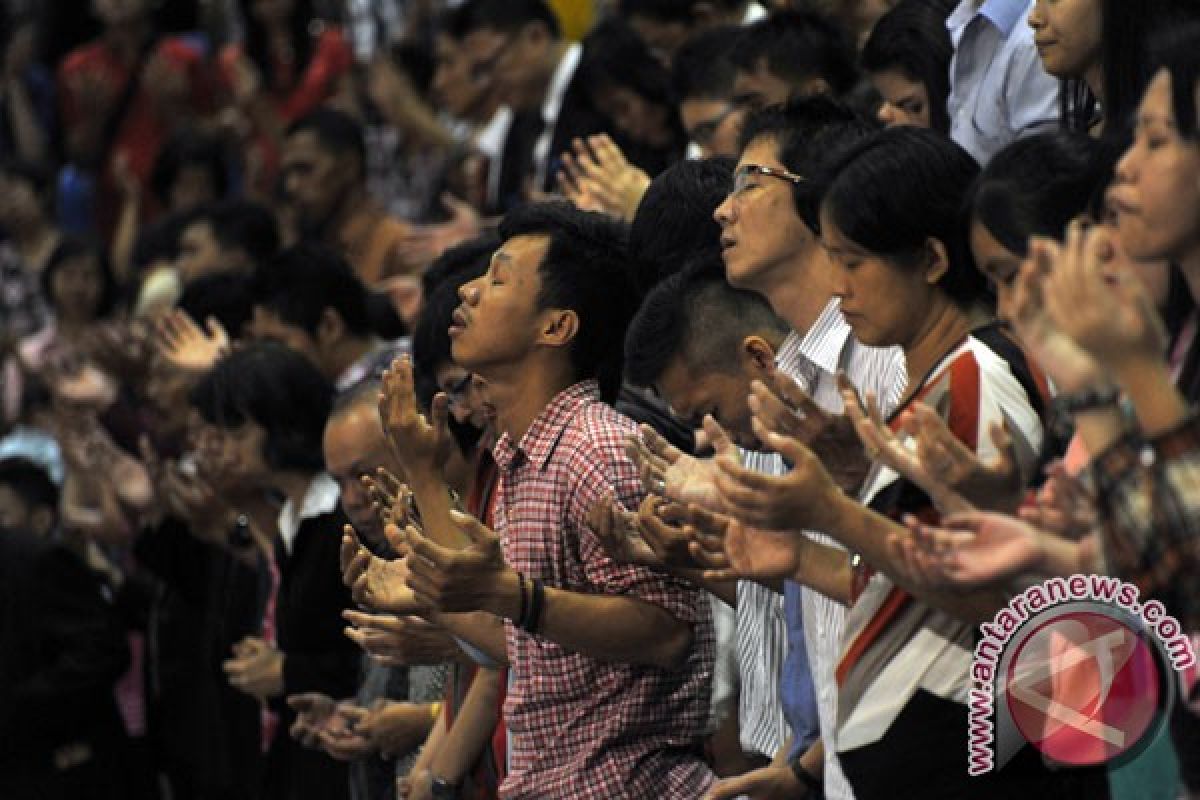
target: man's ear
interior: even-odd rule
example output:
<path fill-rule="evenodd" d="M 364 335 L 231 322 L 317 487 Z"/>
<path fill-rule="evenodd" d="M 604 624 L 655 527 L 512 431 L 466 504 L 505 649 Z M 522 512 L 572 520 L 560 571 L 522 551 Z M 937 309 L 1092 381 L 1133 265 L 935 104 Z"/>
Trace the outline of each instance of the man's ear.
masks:
<path fill-rule="evenodd" d="M 564 347 L 569 345 L 578 333 L 579 327 L 579 317 L 574 310 L 555 309 L 545 312 L 539 338 L 540 343 L 553 347 Z"/>
<path fill-rule="evenodd" d="M 346 325 L 340 314 L 331 307 L 326 307 L 322 312 L 317 326 L 315 338 L 318 346 L 324 346 L 339 341 L 346 333 Z"/>
<path fill-rule="evenodd" d="M 756 378 L 761 378 L 773 371 L 775 364 L 775 351 L 767 341 L 758 335 L 749 335 L 743 341 L 740 348 L 740 357 L 744 371 Z"/>
<path fill-rule="evenodd" d="M 50 508 L 42 506 L 33 510 L 29 517 L 29 526 L 32 533 L 39 537 L 44 537 L 49 535 L 53 530 L 56 518 L 55 511 Z"/>
<path fill-rule="evenodd" d="M 950 267 L 948 251 L 945 245 L 942 241 L 931 237 L 926 240 L 925 247 L 925 278 L 928 284 L 935 285 L 945 276 Z"/>

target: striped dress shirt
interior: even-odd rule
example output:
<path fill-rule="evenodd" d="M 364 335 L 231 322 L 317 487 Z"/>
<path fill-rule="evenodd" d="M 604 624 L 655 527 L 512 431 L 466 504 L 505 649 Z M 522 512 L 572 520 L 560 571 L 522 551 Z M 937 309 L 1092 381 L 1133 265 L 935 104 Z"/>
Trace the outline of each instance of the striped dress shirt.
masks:
<path fill-rule="evenodd" d="M 864 346 L 856 340 L 840 311 L 839 300 L 831 300 L 805 337 L 793 332 L 780 348 L 776 360 L 777 368 L 795 379 L 820 408 L 839 414 L 844 407 L 835 381 L 838 371 L 844 371 L 860 393 L 872 392 L 878 398 L 884 414 L 889 413 L 899 401 L 906 385 L 905 361 L 900 348 L 875 348 Z M 841 654 L 846 608 L 825 596 L 793 582 L 784 584 L 789 626 L 793 626 L 794 609 L 799 608 L 815 687 L 821 732 L 825 747 L 824 792 L 826 800 L 853 800 L 853 792 L 838 762 L 834 739 L 837 723 L 837 686 L 834 673 Z M 807 531 L 807 536 L 821 543 L 841 547 L 833 539 L 819 532 Z"/>

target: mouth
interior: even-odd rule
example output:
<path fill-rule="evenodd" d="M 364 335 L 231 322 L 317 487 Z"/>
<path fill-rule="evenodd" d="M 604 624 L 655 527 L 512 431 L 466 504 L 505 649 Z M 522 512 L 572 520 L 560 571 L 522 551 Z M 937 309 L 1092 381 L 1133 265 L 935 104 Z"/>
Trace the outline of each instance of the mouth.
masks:
<path fill-rule="evenodd" d="M 1107 197 L 1107 204 L 1110 210 L 1118 215 L 1136 215 L 1139 211 L 1138 207 L 1122 197 L 1118 192 L 1110 192 Z"/>
<path fill-rule="evenodd" d="M 452 322 L 448 330 L 449 336 L 454 336 L 464 331 L 468 324 L 468 321 L 465 313 L 460 306 L 452 314 Z"/>
<path fill-rule="evenodd" d="M 720 240 L 720 247 L 722 252 L 726 252 L 736 246 L 736 240 L 731 237 L 722 236 Z"/>

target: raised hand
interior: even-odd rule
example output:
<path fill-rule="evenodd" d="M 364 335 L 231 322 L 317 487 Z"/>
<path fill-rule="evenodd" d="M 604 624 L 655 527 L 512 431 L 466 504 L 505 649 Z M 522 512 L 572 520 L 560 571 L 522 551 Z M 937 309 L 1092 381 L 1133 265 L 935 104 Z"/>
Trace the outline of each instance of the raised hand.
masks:
<path fill-rule="evenodd" d="M 372 501 L 373 507 L 384 525 L 394 525 L 401 529 L 410 524 L 415 524 L 419 522 L 412 489 L 384 467 L 378 467 L 375 475 L 362 475 L 361 479 Z"/>
<path fill-rule="evenodd" d="M 892 469 L 927 493 L 935 506 L 944 514 L 971 509 L 971 504 L 931 470 L 913 450 L 906 446 L 884 421 L 872 393 L 867 394 L 865 408 L 856 391 L 843 377 L 839 377 L 839 385 L 847 415 L 850 419 L 866 453 L 875 461 Z"/>
<path fill-rule="evenodd" d="M 563 154 L 563 161 L 579 183 L 585 183 L 587 192 L 603 211 L 630 222 L 651 180 L 647 174 L 629 162 L 619 148 L 607 134 L 596 134 L 583 139 L 575 139 L 572 144 L 572 152 Z"/>
<path fill-rule="evenodd" d="M 284 654 L 273 645 L 258 637 L 246 637 L 234 645 L 233 652 L 234 657 L 225 661 L 223 667 L 230 685 L 236 689 L 263 701 L 279 695 L 283 692 L 283 668 Z"/>
<path fill-rule="evenodd" d="M 781 372 L 775 371 L 770 385 L 758 380 L 752 383 L 749 407 L 754 415 L 753 423 L 755 432 L 762 440 L 764 430 L 798 440 L 813 450 L 839 486 L 848 491 L 856 489 L 863 481 L 870 466 L 851 420 L 846 415 L 831 414 L 820 408 L 792 378 Z"/>
<path fill-rule="evenodd" d="M 639 427 L 640 437 L 629 437 L 626 443 L 626 453 L 638 467 L 643 485 L 647 492 L 682 503 L 692 503 L 716 510 L 720 508 L 720 500 L 715 483 L 716 467 L 712 459 L 701 459 L 687 455 L 672 445 L 650 426 L 644 424 Z M 723 438 L 723 445 L 729 439 Z"/>
<path fill-rule="evenodd" d="M 364 724 L 370 717 L 370 710 L 356 703 L 346 701 L 337 704 L 333 712 L 316 735 L 316 743 L 326 754 L 338 761 L 353 761 L 362 759 L 378 751 L 378 746 L 369 732 L 362 729 Z"/>
<path fill-rule="evenodd" d="M 965 446 L 949 429 L 942 417 L 933 409 L 922 403 L 916 403 L 909 421 L 909 432 L 916 436 L 918 457 L 935 477 L 976 507 L 1012 513 L 1019 507 L 1025 496 L 1025 482 L 1019 467 L 1014 440 L 1005 422 L 993 422 L 989 429 L 989 435 L 998 454 L 985 464 L 972 449 Z"/>
<path fill-rule="evenodd" d="M 303 693 L 288 696 L 287 703 L 296 714 L 295 720 L 289 731 L 290 735 L 304 746 L 311 748 L 319 746 L 318 735 L 335 711 L 338 702 L 326 695 L 318 693 Z"/>
<path fill-rule="evenodd" d="M 608 556 L 618 563 L 657 567 L 662 566 L 661 560 L 645 539 L 639 529 L 638 515 L 623 508 L 609 492 L 595 503 L 587 514 L 586 523 L 596 536 Z"/>
<path fill-rule="evenodd" d="M 409 576 L 408 559 L 385 560 L 374 555 L 361 544 L 351 525 L 345 525 L 340 556 L 344 560 L 343 581 L 351 590 L 355 602 L 364 608 L 395 614 L 406 614 L 417 613 L 425 608 L 406 585 Z"/>
<path fill-rule="evenodd" d="M 1085 231 L 1081 222 L 1077 220 L 1069 224 L 1065 244 L 1060 249 L 1053 243 L 1046 243 L 1047 255 L 1055 261 L 1054 267 L 1045 278 L 1045 302 L 1047 310 L 1057 326 L 1100 363 L 1112 369 L 1133 359 L 1161 360 L 1167 341 L 1165 328 L 1143 284 L 1129 270 L 1118 268 L 1111 263 L 1111 245 L 1106 231 L 1100 228 Z"/>
<path fill-rule="evenodd" d="M 459 650 L 453 639 L 441 628 L 420 617 L 411 615 L 370 614 L 353 610 L 345 610 L 343 616 L 351 626 L 345 629 L 345 634 L 369 655 L 390 666 L 430 665 L 443 663 L 457 656 Z"/>
<path fill-rule="evenodd" d="M 453 442 L 447 427 L 448 399 L 445 393 L 440 392 L 433 398 L 429 419 L 419 410 L 415 394 L 412 363 L 408 356 L 401 356 L 383 374 L 379 408 L 381 420 L 394 452 L 407 475 L 414 478 L 433 470 L 439 475 L 450 454 Z"/>
<path fill-rule="evenodd" d="M 159 352 L 166 361 L 179 369 L 195 373 L 204 373 L 211 369 L 220 358 L 229 352 L 230 342 L 228 334 L 218 320 L 212 317 L 206 320 L 206 329 L 202 330 L 185 311 L 175 309 L 162 316 L 158 321 L 156 327 Z"/>
<path fill-rule="evenodd" d="M 822 528 L 826 511 L 831 508 L 841 491 L 815 454 L 800 441 L 761 428 L 756 421 L 756 431 L 764 445 L 781 455 L 793 465 L 792 470 L 783 476 L 773 476 L 747 469 L 726 455 L 717 456 L 719 470 L 717 485 L 729 514 L 748 526 L 769 530 L 785 531 Z"/>
<path fill-rule="evenodd" d="M 355 731 L 369 742 L 373 750 L 377 750 L 383 759 L 393 759 L 405 756 L 420 746 L 429 733 L 432 723 L 429 707 L 423 704 L 400 702 L 382 701 L 375 704 L 356 722 Z"/>
<path fill-rule="evenodd" d="M 446 192 L 440 198 L 443 206 L 450 212 L 450 220 L 438 224 L 413 226 L 397 248 L 397 255 L 405 263 L 424 268 L 448 249 L 479 234 L 483 224 L 479 214 L 472 205 Z"/>
<path fill-rule="evenodd" d="M 685 528 L 686 516 L 686 506 L 649 494 L 643 501 L 638 512 L 638 527 L 643 539 L 663 565 L 688 569 L 693 569 L 703 565 L 696 560 L 692 552 L 692 540 Z"/>
<path fill-rule="evenodd" d="M 1008 581 L 1026 572 L 1040 569 L 1046 557 L 1045 534 L 1017 518 L 1004 514 L 976 511 L 950 515 L 938 526 L 925 525 L 911 519 L 906 521 L 913 534 L 913 546 L 923 552 L 923 563 L 928 570 L 961 587 L 974 587 Z"/>
<path fill-rule="evenodd" d="M 1055 461 L 1046 468 L 1047 479 L 1036 494 L 1035 504 L 1021 508 L 1018 513 L 1020 518 L 1034 527 L 1070 540 L 1078 540 L 1094 531 L 1099 522 L 1095 496 L 1079 478 L 1070 475 L 1061 461 Z"/>
<path fill-rule="evenodd" d="M 706 565 L 704 576 L 707 580 L 724 581 L 743 579 L 771 583 L 794 576 L 803 564 L 808 540 L 804 535 L 763 530 L 750 527 L 733 517 L 690 506 L 685 512 L 688 522 L 685 530 L 691 541 L 691 552 L 696 561 Z"/>
<path fill-rule="evenodd" d="M 495 611 L 494 607 L 501 595 L 506 577 L 513 574 L 503 559 L 500 537 L 469 514 L 451 511 L 451 520 L 466 536 L 470 544 L 463 549 L 453 550 L 433 543 L 412 526 L 405 531 L 410 550 L 408 585 L 421 603 L 445 612 Z"/>

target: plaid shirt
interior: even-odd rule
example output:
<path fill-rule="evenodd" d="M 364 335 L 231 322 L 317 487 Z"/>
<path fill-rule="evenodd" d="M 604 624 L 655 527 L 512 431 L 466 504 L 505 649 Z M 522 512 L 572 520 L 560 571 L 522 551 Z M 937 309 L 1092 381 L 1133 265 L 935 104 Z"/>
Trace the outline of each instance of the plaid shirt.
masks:
<path fill-rule="evenodd" d="M 710 607 L 704 593 L 666 575 L 643 568 L 617 564 L 608 557 L 584 521 L 589 508 L 609 491 L 627 508 L 636 509 L 643 495 L 636 468 L 623 452 L 623 439 L 637 430 L 634 423 L 600 401 L 596 382 L 587 380 L 556 395 L 517 445 L 505 434 L 493 450 L 499 474 L 494 526 L 502 538 L 505 558 L 512 567 L 551 586 L 584 594 L 630 595 L 661 607 L 694 629 L 694 644 L 686 665 L 674 671 L 641 665 L 602 662 L 505 623 L 511 681 L 503 713 L 511 735 L 510 771 L 499 792 L 502 798 L 593 798 L 599 800 L 701 797 L 714 778 L 696 752 L 707 718 L 715 649 Z"/>
<path fill-rule="evenodd" d="M 1093 462 L 1092 471 L 1104 524 L 1105 542 L 1111 570 L 1117 575 L 1136 584 L 1144 596 L 1158 598 L 1189 632 L 1200 632 L 1200 415 L 1194 414 L 1179 427 L 1147 442 L 1137 433 L 1128 434 Z"/>

